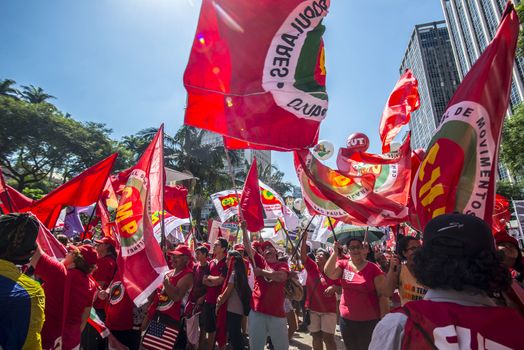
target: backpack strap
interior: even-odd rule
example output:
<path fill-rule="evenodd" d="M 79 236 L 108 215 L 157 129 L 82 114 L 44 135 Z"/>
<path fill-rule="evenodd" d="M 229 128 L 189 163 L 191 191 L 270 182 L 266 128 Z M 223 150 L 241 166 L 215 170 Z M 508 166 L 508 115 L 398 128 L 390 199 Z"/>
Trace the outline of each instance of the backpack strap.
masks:
<path fill-rule="evenodd" d="M 411 312 L 407 307 L 403 306 L 401 308 L 405 314 L 411 321 L 417 330 L 422 334 L 424 338 L 427 342 L 430 347 L 435 350 L 439 350 L 438 349 L 435 345 L 432 338 L 431 337 L 423 328 L 420 324 L 413 319 Z"/>

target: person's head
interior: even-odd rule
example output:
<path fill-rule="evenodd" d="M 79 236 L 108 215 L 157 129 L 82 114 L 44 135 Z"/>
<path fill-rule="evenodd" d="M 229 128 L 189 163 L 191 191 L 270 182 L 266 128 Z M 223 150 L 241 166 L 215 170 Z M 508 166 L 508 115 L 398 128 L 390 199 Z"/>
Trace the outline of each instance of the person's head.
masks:
<path fill-rule="evenodd" d="M 505 290 L 509 285 L 511 279 L 508 271 L 502 264 L 496 253 L 494 240 L 489 226 L 482 220 L 474 216 L 455 213 L 441 215 L 431 220 L 424 229 L 423 244 L 421 248 L 415 251 L 413 272 L 418 281 L 422 284 L 432 289 L 454 290 L 459 291 L 478 290 L 490 293 L 499 290 Z"/>
<path fill-rule="evenodd" d="M 169 257 L 170 256 L 172 265 L 175 270 L 181 270 L 187 267 L 193 256 L 192 251 L 187 245 L 180 244 L 173 250 L 168 252 Z"/>
<path fill-rule="evenodd" d="M 376 251 L 374 254 L 375 259 L 376 263 L 380 266 L 383 271 L 387 271 L 389 268 L 389 262 L 385 254 L 380 251 Z"/>
<path fill-rule="evenodd" d="M 315 260 L 317 264 L 320 268 L 323 268 L 328 259 L 329 259 L 330 255 L 328 251 L 322 248 L 318 248 L 315 252 Z"/>
<path fill-rule="evenodd" d="M 67 246 L 69 243 L 69 239 L 66 235 L 62 234 L 58 234 L 56 237 L 59 242 L 63 245 L 67 247 Z"/>
<path fill-rule="evenodd" d="M 39 230 L 39 223 L 31 214 L 23 213 L 24 214 L 15 213 L 0 216 L 0 259 L 6 260 L 18 265 L 27 264 L 37 248 L 36 240 Z"/>
<path fill-rule="evenodd" d="M 242 244 L 235 244 L 234 246 L 234 250 L 238 251 L 242 256 L 246 256 L 245 249 L 244 245 Z"/>
<path fill-rule="evenodd" d="M 267 262 L 276 262 L 278 259 L 277 249 L 274 246 L 271 241 L 265 241 L 260 244 L 260 248 L 263 256 Z"/>
<path fill-rule="evenodd" d="M 498 251 L 502 254 L 504 265 L 509 268 L 515 268 L 515 265 L 522 260 L 522 254 L 519 248 L 517 240 L 511 236 L 505 231 L 501 231 L 494 234 L 495 239 Z"/>
<path fill-rule="evenodd" d="M 238 251 L 234 250 L 230 250 L 227 255 L 227 262 L 229 267 L 230 262 L 233 261 L 233 264 L 235 271 L 238 269 L 245 271 L 245 264 L 242 256 Z"/>
<path fill-rule="evenodd" d="M 82 245 L 78 246 L 70 245 L 68 247 L 68 252 L 63 262 L 63 263 L 67 269 L 77 269 L 81 271 L 87 275 L 91 273 L 96 267 L 98 259 L 98 255 L 94 247 L 90 245 Z"/>
<path fill-rule="evenodd" d="M 400 239 L 397 244 L 397 252 L 400 257 L 402 261 L 408 261 L 408 263 L 412 263 L 413 253 L 421 247 L 421 243 L 417 238 L 409 236 L 405 236 Z"/>
<path fill-rule="evenodd" d="M 99 240 L 95 240 L 95 248 L 99 256 L 100 257 L 104 257 L 110 255 L 114 255 L 116 258 L 116 241 L 112 238 L 108 236 L 106 236 Z"/>
<path fill-rule="evenodd" d="M 221 237 L 214 242 L 213 251 L 214 254 L 215 252 L 215 255 L 222 257 L 226 255 L 228 248 L 228 243 L 226 239 Z"/>
<path fill-rule="evenodd" d="M 207 262 L 208 254 L 209 253 L 208 248 L 202 245 L 203 246 L 198 246 L 195 250 L 195 257 L 198 262 L 203 263 Z"/>
<path fill-rule="evenodd" d="M 351 238 L 351 239 L 347 241 L 346 246 L 352 261 L 356 263 L 358 263 L 366 260 L 367 254 L 368 254 L 368 250 L 367 246 L 363 244 L 362 240 L 359 238 Z"/>

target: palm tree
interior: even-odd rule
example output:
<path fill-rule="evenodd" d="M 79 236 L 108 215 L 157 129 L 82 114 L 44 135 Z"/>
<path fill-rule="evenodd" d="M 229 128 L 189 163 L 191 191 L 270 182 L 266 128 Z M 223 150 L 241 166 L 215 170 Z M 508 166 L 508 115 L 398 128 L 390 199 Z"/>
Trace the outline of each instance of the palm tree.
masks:
<path fill-rule="evenodd" d="M 1 81 L 0 82 L 0 95 L 5 96 L 16 98 L 17 98 L 20 93 L 17 89 L 12 87 L 12 85 L 16 84 L 16 81 L 15 81 L 11 79 L 5 79 Z"/>
<path fill-rule="evenodd" d="M 39 103 L 46 102 L 46 100 L 51 99 L 55 99 L 55 97 L 46 93 L 42 88 L 33 86 L 34 85 L 30 85 L 28 86 L 20 86 L 22 87 L 22 91 L 20 94 L 25 101 L 32 103 Z"/>

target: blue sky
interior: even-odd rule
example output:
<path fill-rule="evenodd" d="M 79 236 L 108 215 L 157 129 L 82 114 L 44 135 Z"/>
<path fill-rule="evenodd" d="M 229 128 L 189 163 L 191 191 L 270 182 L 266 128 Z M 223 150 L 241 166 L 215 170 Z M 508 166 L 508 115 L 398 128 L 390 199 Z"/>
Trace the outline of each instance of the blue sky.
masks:
<path fill-rule="evenodd" d="M 34 84 L 57 98 L 54 102 L 62 111 L 70 113 L 75 119 L 106 123 L 113 131 L 113 138 L 118 139 L 147 127 L 158 126 L 164 121 L 167 133 L 173 133 L 182 125 L 186 95 L 182 80 L 196 26 L 201 0 L 1 0 L 0 5 L 0 79 L 12 78 L 22 85 Z M 399 75 L 400 64 L 415 25 L 444 19 L 440 0 L 332 0 L 330 11 L 325 23 L 327 27 L 325 37 L 327 77 L 327 86 L 330 102 L 329 112 L 321 127 L 320 138 L 330 140 L 337 148 L 343 146 L 348 135 L 355 132 L 366 133 L 371 141 L 370 151 L 379 152 L 378 126 L 382 109 Z M 286 179 L 297 184 L 291 154 L 273 152 L 274 163 L 286 173 Z"/>

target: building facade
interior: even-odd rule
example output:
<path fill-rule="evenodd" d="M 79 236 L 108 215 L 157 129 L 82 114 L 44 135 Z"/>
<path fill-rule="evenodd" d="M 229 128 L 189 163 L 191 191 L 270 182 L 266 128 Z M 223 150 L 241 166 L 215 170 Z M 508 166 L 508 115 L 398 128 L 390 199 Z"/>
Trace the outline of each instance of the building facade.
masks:
<path fill-rule="evenodd" d="M 423 24 L 416 25 L 413 31 L 400 67 L 401 75 L 407 68 L 411 69 L 419 84 L 420 108 L 412 114 L 410 122 L 412 149 L 427 147 L 435 130 L 439 124 L 448 102 L 453 95 L 460 82 L 455 62 L 449 35 L 445 20 Z"/>

